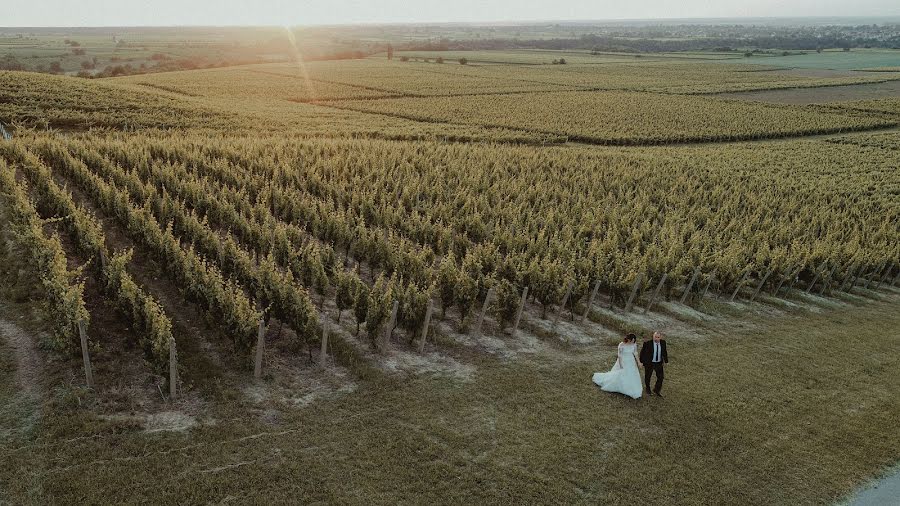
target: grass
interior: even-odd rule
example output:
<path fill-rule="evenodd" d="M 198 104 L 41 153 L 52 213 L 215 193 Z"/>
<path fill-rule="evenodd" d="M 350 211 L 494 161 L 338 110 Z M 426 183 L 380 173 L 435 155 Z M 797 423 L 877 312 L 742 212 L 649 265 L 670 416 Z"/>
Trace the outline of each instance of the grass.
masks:
<path fill-rule="evenodd" d="M 889 300 L 815 314 L 801 313 L 748 321 L 744 329 L 698 341 L 670 337 L 671 356 L 664 399 L 629 400 L 597 390 L 589 381 L 590 373 L 609 367 L 612 348 L 604 344 L 568 353 L 512 362 L 472 356 L 478 371 L 473 381 L 461 383 L 438 377 L 421 377 L 398 384 L 363 385 L 353 393 L 324 398 L 303 409 L 276 402 L 266 408 L 277 417 L 261 417 L 261 408 L 232 394 L 222 395 L 208 411 L 216 421 L 184 433 L 142 433 L 136 426 L 101 420 L 79 406 L 76 396 L 65 388 L 57 388 L 48 405 L 39 437 L 1 448 L 0 481 L 9 485 L 2 500 L 14 502 L 121 502 L 178 503 L 233 500 L 240 502 L 437 503 L 555 502 L 705 504 L 811 504 L 835 501 L 898 457 L 900 442 L 894 435 L 900 414 L 894 376 L 900 361 L 900 317 L 895 294 Z M 645 481 L 648 474 L 657 477 L 652 487 Z"/>

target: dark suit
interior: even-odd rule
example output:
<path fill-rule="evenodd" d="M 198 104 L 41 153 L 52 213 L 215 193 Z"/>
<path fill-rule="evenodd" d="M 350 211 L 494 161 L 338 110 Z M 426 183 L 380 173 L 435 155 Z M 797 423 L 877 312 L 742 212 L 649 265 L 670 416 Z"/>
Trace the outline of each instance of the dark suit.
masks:
<path fill-rule="evenodd" d="M 650 382 L 653 372 L 656 372 L 657 377 L 653 392 L 660 393 L 662 387 L 664 376 L 664 364 L 668 362 L 667 349 L 665 340 L 661 339 L 659 343 L 660 347 L 658 359 L 658 363 L 653 361 L 654 355 L 654 341 L 652 340 L 643 343 L 639 358 L 640 362 L 645 366 L 645 384 L 648 394 L 650 391 Z"/>

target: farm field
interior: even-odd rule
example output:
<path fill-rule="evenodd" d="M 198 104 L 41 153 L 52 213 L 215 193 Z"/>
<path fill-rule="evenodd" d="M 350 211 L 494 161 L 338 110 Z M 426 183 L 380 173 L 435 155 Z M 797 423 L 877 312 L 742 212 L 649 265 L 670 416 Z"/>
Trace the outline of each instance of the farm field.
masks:
<path fill-rule="evenodd" d="M 814 88 L 891 82 L 900 79 L 900 74 L 884 73 L 842 74 L 830 77 L 781 72 L 773 67 L 738 65 L 723 63 L 670 61 L 660 62 L 638 60 L 630 63 L 611 63 L 607 65 L 495 65 L 461 64 L 451 59 L 443 63 L 370 58 L 362 60 L 311 62 L 301 65 L 286 63 L 255 65 L 197 71 L 162 73 L 117 78 L 112 81 L 134 83 L 188 95 L 211 96 L 264 96 L 302 101 L 322 101 L 382 98 L 393 96 L 465 96 L 574 90 L 621 90 L 687 94 L 701 94 L 791 88 Z"/>
<path fill-rule="evenodd" d="M 897 121 L 803 110 L 789 107 L 725 101 L 700 97 L 684 97 L 659 94 L 619 92 L 565 92 L 542 94 L 529 100 L 513 95 L 471 98 L 464 101 L 431 97 L 373 101 L 346 101 L 342 106 L 355 110 L 397 116 L 429 122 L 462 124 L 519 129 L 544 133 L 557 133 L 582 142 L 619 145 L 677 142 L 703 142 L 753 139 L 869 129 L 896 125 Z"/>
<path fill-rule="evenodd" d="M 856 49 L 852 51 L 830 50 L 819 53 L 812 51 L 784 56 L 779 55 L 767 56 L 757 56 L 740 60 L 734 60 L 734 63 L 743 63 L 773 65 L 789 68 L 848 70 L 875 70 L 896 68 L 900 63 L 900 50 L 894 49 Z"/>
<path fill-rule="evenodd" d="M 733 99 L 788 104 L 821 104 L 833 102 L 843 102 L 868 99 L 875 100 L 882 99 L 895 100 L 900 93 L 900 80 L 894 80 L 881 83 L 875 83 L 805 88 L 777 89 L 728 93 L 718 94 L 719 98 Z"/>
<path fill-rule="evenodd" d="M 0 71 L 0 176 L 0 453 L 0 503 L 127 502 L 137 496 L 151 503 L 227 502 L 434 503 L 619 503 L 721 504 L 741 493 L 752 504 L 824 504 L 841 500 L 900 456 L 893 433 L 900 417 L 893 376 L 900 353 L 900 170 L 900 110 L 892 72 L 821 76 L 739 64 L 719 53 L 592 54 L 588 51 L 479 51 L 464 65 L 455 60 L 468 51 L 405 51 L 345 60 L 262 63 L 94 79 Z M 590 384 L 590 373 L 608 369 L 623 334 L 634 331 L 646 340 L 655 329 L 665 331 L 673 352 L 665 396 L 629 403 Z M 650 462 L 666 477 L 654 491 L 620 478 Z M 736 90 L 801 98 L 746 101 Z M 84 352 L 90 357 L 93 387 L 86 387 Z"/>

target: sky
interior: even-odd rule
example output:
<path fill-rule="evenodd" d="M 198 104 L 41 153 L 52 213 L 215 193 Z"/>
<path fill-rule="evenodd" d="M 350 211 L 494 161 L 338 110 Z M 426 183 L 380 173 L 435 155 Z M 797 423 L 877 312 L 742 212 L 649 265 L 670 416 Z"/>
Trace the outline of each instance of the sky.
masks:
<path fill-rule="evenodd" d="M 14 0 L 4 9 L 0 10 L 0 26 L 142 26 L 197 25 L 274 25 L 279 26 L 365 23 L 476 22 L 555 20 L 601 20 L 626 19 L 842 16 L 900 16 L 900 0 L 631 0 L 292 0 Z"/>

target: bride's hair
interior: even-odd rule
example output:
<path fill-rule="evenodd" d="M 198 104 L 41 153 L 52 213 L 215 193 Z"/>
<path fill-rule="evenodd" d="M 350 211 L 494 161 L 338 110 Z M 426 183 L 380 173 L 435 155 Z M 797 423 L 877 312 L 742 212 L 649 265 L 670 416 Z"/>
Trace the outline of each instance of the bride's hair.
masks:
<path fill-rule="evenodd" d="M 636 336 L 635 334 L 631 333 L 629 333 L 626 337 L 625 341 L 628 342 L 636 342 L 637 337 Z"/>

